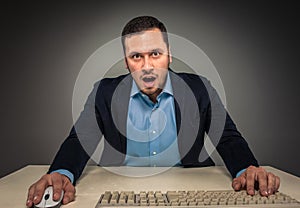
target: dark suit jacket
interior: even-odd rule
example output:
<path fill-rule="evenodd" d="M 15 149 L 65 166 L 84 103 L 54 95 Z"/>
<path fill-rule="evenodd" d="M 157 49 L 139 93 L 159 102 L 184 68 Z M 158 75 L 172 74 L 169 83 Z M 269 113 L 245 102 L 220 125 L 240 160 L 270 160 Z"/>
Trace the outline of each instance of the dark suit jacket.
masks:
<path fill-rule="evenodd" d="M 214 163 L 207 153 L 204 147 L 205 132 L 208 134 L 212 142 L 216 147 L 232 177 L 236 176 L 237 172 L 251 165 L 259 166 L 255 158 L 244 139 L 238 131 L 234 123 L 222 104 L 217 93 L 207 79 L 192 74 L 182 73 L 175 73 L 170 70 L 170 76 L 174 95 L 178 142 L 178 146 L 181 157 L 181 164 L 185 167 L 201 167 L 214 165 Z M 74 184 L 80 176 L 88 160 L 93 153 L 103 134 L 105 136 L 103 154 L 99 161 L 99 165 L 106 166 L 118 166 L 123 164 L 126 154 L 126 126 L 128 107 L 132 82 L 132 76 L 129 74 L 120 76 L 116 78 L 106 78 L 95 84 L 94 88 L 87 101 L 84 109 L 79 118 L 71 130 L 70 134 L 61 146 L 48 172 L 59 169 L 66 169 L 74 174 Z"/>

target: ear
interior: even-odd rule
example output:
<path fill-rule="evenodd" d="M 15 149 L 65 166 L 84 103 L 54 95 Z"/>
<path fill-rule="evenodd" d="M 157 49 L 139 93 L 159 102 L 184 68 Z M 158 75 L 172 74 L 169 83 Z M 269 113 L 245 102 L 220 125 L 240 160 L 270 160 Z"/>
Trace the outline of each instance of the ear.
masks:
<path fill-rule="evenodd" d="M 172 63 L 172 56 L 170 48 L 170 45 L 168 50 L 169 56 L 169 63 Z"/>

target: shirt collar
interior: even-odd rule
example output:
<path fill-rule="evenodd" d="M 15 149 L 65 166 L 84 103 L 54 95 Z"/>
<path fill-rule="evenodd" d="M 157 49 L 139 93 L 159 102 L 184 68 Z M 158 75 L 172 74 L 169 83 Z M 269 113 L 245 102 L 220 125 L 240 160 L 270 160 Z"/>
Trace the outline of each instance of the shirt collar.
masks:
<path fill-rule="evenodd" d="M 167 77 L 165 85 L 163 91 L 159 94 L 165 93 L 169 94 L 173 96 L 173 91 L 171 83 L 170 75 L 168 71 L 167 76 Z M 132 97 L 139 93 L 141 93 L 136 83 L 133 78 L 133 80 L 130 96 Z"/>

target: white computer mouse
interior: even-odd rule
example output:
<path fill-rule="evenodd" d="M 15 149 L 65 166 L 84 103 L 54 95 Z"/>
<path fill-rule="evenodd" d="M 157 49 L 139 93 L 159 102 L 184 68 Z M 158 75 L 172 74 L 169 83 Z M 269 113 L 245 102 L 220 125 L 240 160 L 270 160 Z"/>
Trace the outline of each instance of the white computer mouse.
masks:
<path fill-rule="evenodd" d="M 35 208 L 56 208 L 60 207 L 62 199 L 63 199 L 64 192 L 62 189 L 62 193 L 60 199 L 58 201 L 54 201 L 53 198 L 53 186 L 50 186 L 45 189 L 44 194 L 39 204 L 34 205 Z"/>

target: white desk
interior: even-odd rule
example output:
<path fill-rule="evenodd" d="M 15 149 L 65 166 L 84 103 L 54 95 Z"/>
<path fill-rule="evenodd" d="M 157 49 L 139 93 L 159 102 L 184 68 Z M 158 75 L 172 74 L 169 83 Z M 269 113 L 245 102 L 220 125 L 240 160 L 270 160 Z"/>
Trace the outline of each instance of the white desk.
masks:
<path fill-rule="evenodd" d="M 172 190 L 231 190 L 231 178 L 227 171 L 224 167 L 190 168 L 179 168 L 181 167 L 172 168 L 165 172 L 154 176 L 135 178 L 117 175 L 99 167 L 93 166 L 88 166 L 85 170 L 81 178 L 78 182 L 76 188 L 76 201 L 61 207 L 76 208 L 94 208 L 102 192 L 109 190 L 112 191 L 116 190 L 121 191 L 131 190 L 138 191 L 154 191 L 159 190 L 163 191 Z M 37 180 L 48 170 L 48 166 L 34 166 L 30 165 L 15 172 L 5 177 L 0 179 L 0 207 L 17 208 L 26 207 L 25 203 L 29 186 Z M 300 201 L 300 178 L 271 167 L 264 167 L 270 171 L 281 177 L 281 185 L 279 191 L 283 192 Z M 130 171 L 135 171 L 135 168 L 122 167 Z M 142 168 L 145 172 L 148 168 Z"/>

